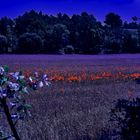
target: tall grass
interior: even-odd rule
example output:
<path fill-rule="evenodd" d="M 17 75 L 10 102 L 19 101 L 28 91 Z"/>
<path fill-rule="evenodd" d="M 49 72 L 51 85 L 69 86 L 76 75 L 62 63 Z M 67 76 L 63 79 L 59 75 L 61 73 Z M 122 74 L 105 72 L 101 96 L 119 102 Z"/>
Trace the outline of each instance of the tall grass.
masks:
<path fill-rule="evenodd" d="M 26 97 L 27 102 L 29 102 L 33 107 L 31 111 L 32 117 L 23 122 L 21 121 L 17 127 L 17 129 L 22 140 L 86 140 L 111 139 L 112 136 L 110 134 L 113 129 L 114 125 L 110 122 L 108 122 L 110 114 L 109 115 L 110 111 L 113 106 L 115 101 L 120 98 L 128 99 L 131 95 L 132 97 L 139 96 L 140 87 L 134 82 L 133 78 L 128 78 L 127 80 L 119 79 L 104 79 L 92 80 L 86 79 L 80 82 L 68 82 L 64 80 L 53 82 L 50 87 L 44 88 L 31 94 Z M 79 58 L 73 58 L 65 56 L 61 57 L 49 56 L 23 56 L 7 56 L 9 57 L 4 56 L 0 61 L 1 64 L 5 63 L 10 66 L 12 70 L 17 69 L 22 69 L 29 72 L 37 70 L 44 71 L 48 72 L 49 75 L 53 74 L 53 72 L 57 71 L 57 74 L 64 74 L 66 77 L 73 74 L 78 74 L 76 75 L 81 76 L 80 72 L 84 69 L 86 76 L 100 72 L 104 72 L 105 71 L 113 73 L 120 72 L 127 74 L 139 73 L 140 68 L 138 63 L 140 63 L 138 58 L 127 58 L 122 57 L 112 58 L 106 58 L 91 57 L 83 56 Z M 132 93 L 130 96 L 129 92 L 131 88 Z M 102 134 L 105 130 L 109 130 L 106 133 Z"/>

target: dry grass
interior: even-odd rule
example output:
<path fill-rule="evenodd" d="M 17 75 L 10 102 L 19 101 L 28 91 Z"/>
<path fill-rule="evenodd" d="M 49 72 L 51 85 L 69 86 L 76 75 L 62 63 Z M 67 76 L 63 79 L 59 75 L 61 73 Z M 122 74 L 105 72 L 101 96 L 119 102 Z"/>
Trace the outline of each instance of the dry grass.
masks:
<path fill-rule="evenodd" d="M 133 89 L 132 96 L 139 96 L 140 87 L 131 79 L 124 80 L 120 79 L 100 79 L 100 80 L 75 82 L 70 82 L 62 81 L 52 82 L 52 85 L 30 94 L 25 96 L 27 100 L 33 107 L 31 110 L 32 117 L 24 121 L 25 122 L 20 121 L 17 127 L 22 140 L 92 140 L 101 139 L 101 133 L 104 129 L 108 129 L 112 124 L 108 122 L 109 118 L 109 112 L 113 105 L 115 100 L 122 98 L 129 98 L 129 89 Z M 139 64 L 140 62 L 139 60 L 140 56 L 131 55 L 114 56 L 105 57 L 99 56 L 88 57 L 88 56 L 34 56 L 8 56 L 0 56 L 0 63 L 9 65 L 12 71 L 20 68 L 24 70 L 28 69 L 31 71 L 35 70 L 50 71 L 54 69 L 58 72 L 65 72 L 65 76 L 71 74 L 80 73 L 82 69 L 86 69 L 86 74 L 89 75 L 96 72 L 107 71 L 114 73 L 119 72 L 130 73 L 139 72 L 140 68 Z"/>

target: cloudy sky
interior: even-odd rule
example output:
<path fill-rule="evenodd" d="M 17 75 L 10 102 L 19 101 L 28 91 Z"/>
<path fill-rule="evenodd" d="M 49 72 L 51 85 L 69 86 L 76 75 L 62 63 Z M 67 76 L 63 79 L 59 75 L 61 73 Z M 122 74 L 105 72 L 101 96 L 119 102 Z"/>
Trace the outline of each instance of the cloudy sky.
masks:
<path fill-rule="evenodd" d="M 59 12 L 66 13 L 69 15 L 71 15 L 74 13 L 78 14 L 82 12 L 83 11 L 85 11 L 94 15 L 98 20 L 103 21 L 106 14 L 110 12 L 114 12 L 119 14 L 122 18 L 124 20 L 132 21 L 131 20 L 132 15 L 133 16 L 137 16 L 140 17 L 140 0 L 0 0 L 0 17 L 7 16 L 13 18 L 14 18 L 19 15 L 21 15 L 26 11 L 28 11 L 32 9 L 43 12 L 50 15 L 50 14 L 55 15 Z"/>

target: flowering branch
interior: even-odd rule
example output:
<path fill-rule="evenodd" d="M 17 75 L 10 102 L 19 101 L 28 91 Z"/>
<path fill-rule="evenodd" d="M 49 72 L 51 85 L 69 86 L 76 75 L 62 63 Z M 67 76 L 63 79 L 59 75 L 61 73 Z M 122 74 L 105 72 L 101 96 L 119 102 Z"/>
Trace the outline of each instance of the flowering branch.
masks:
<path fill-rule="evenodd" d="M 20 139 L 16 130 L 15 126 L 18 121 L 25 118 L 25 116 L 30 114 L 29 110 L 31 107 L 31 105 L 27 104 L 25 100 L 20 96 L 21 93 L 25 94 L 29 93 L 28 90 L 28 88 L 30 88 L 34 90 L 36 90 L 39 88 L 41 88 L 46 85 L 47 86 L 51 85 L 50 84 L 49 80 L 47 75 L 45 74 L 40 78 L 38 74 L 38 72 L 35 72 L 33 76 L 25 77 L 26 76 L 22 75 L 22 72 L 8 73 L 9 70 L 7 66 L 1 66 L 0 69 L 0 108 L 4 110 L 3 111 L 5 114 L 10 127 L 13 134 L 13 136 L 4 136 L 4 135 L 1 131 L 0 134 L 0 139 L 3 140 L 8 140 L 8 139 L 13 137 L 17 140 L 21 140 Z"/>

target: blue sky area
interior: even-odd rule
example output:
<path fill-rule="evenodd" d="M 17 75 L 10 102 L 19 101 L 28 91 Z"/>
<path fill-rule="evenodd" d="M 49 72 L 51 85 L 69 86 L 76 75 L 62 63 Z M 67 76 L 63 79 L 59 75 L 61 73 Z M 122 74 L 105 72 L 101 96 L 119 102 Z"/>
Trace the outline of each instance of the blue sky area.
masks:
<path fill-rule="evenodd" d="M 85 11 L 94 15 L 98 20 L 103 21 L 106 14 L 110 12 L 114 12 L 119 14 L 122 18 L 124 20 L 131 21 L 131 17 L 133 16 L 137 16 L 140 17 L 140 0 L 0 0 L 0 17 L 7 16 L 11 18 L 15 18 L 16 16 L 21 15 L 26 11 L 28 11 L 32 9 L 43 12 L 50 15 L 50 14 L 55 15 L 59 12 L 66 13 L 69 15 L 75 14 L 79 14 L 84 11 Z"/>

